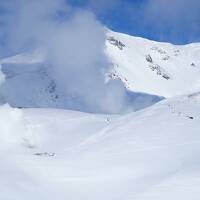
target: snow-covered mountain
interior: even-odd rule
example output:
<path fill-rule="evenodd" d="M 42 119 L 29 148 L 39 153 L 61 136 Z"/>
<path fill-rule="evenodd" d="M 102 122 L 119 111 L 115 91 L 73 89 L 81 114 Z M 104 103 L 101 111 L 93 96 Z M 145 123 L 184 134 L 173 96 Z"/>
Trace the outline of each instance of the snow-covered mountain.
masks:
<path fill-rule="evenodd" d="M 159 101 L 162 97 L 166 98 L 200 91 L 200 83 L 199 79 L 200 75 L 200 45 L 199 43 L 180 46 L 152 41 L 115 32 L 108 30 L 107 35 L 106 47 L 105 51 L 109 61 L 111 68 L 104 76 L 108 78 L 120 80 L 127 89 L 128 97 L 133 106 L 133 110 L 137 110 L 148 106 Z M 57 86 L 56 80 L 53 79 L 49 73 L 49 67 L 45 64 L 45 52 L 39 49 L 35 51 L 21 54 L 0 60 L 0 64 L 5 80 L 0 89 L 0 97 L 6 102 L 15 107 L 41 107 L 64 108 L 76 109 L 81 110 L 80 106 L 73 106 L 73 104 L 65 102 L 76 102 L 76 96 L 67 96 L 61 92 Z M 138 104 L 143 98 L 144 106 Z"/>
<path fill-rule="evenodd" d="M 75 94 L 71 94 L 63 92 L 59 87 L 58 81 L 52 75 L 52 67 L 46 63 L 46 52 L 40 49 L 27 53 L 24 53 L 14 56 L 0 60 L 1 70 L 3 74 L 4 81 L 0 86 L 0 102 L 5 103 L 9 103 L 12 107 L 35 108 L 39 107 L 46 108 L 59 108 L 70 109 L 89 112 L 99 112 L 99 111 L 81 102 L 81 98 Z M 130 90 L 124 82 L 114 74 L 115 70 L 113 63 L 108 54 L 107 56 L 111 67 L 106 71 L 104 73 L 105 85 L 106 82 L 117 81 L 125 88 L 125 94 L 124 100 L 128 106 L 121 106 L 124 107 L 128 107 L 124 109 L 134 111 L 147 107 L 163 99 L 160 95 L 149 94 L 135 90 Z M 80 81 L 73 79 L 73 76 L 70 81 L 66 80 L 65 86 L 70 85 L 74 81 Z M 109 84 L 107 84 L 109 94 L 115 91 L 109 91 Z M 116 88 L 116 93 L 121 93 L 121 91 Z M 76 73 L 80 73 L 77 69 Z M 109 44 L 106 45 L 109 47 Z"/>
<path fill-rule="evenodd" d="M 56 80 L 53 80 L 47 66 L 44 66 L 45 54 L 42 50 L 21 54 L 0 60 L 0 99 L 1 103 L 0 110 L 0 156 L 1 160 L 0 171 L 0 200 L 56 200 L 94 200 L 160 200 L 177 199 L 186 200 L 190 199 L 196 200 L 200 198 L 199 186 L 200 162 L 199 156 L 200 150 L 200 87 L 199 83 L 200 67 L 200 44 L 192 44 L 181 46 L 156 42 L 108 31 L 105 51 L 112 67 L 105 74 L 105 80 L 115 80 L 121 81 L 126 89 L 126 93 L 134 109 L 139 111 L 116 115 L 110 114 L 87 113 L 70 110 L 52 108 L 74 108 L 64 103 L 70 98 L 76 102 L 76 97 L 67 97 L 58 90 Z M 33 107 L 24 109 L 14 108 L 12 107 Z"/>
<path fill-rule="evenodd" d="M 106 51 L 114 67 L 113 76 L 122 79 L 126 86 L 132 91 L 138 91 L 161 96 L 168 97 L 190 93 L 200 90 L 200 43 L 184 45 L 174 45 L 167 43 L 163 43 L 152 41 L 142 38 L 134 37 L 124 34 L 108 31 L 107 51 Z"/>

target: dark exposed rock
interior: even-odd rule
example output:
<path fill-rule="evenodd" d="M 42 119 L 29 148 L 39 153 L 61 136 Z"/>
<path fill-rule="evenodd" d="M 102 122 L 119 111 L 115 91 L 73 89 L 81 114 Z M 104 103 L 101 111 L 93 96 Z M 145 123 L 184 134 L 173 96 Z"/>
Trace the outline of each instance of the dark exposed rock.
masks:
<path fill-rule="evenodd" d="M 180 52 L 181 51 L 177 49 L 175 50 L 174 51 L 174 56 L 178 56 Z"/>
<path fill-rule="evenodd" d="M 191 116 L 187 116 L 187 118 L 192 119 L 193 119 L 195 118 Z"/>
<path fill-rule="evenodd" d="M 168 80 L 171 78 L 166 74 L 163 74 L 162 77 Z"/>
<path fill-rule="evenodd" d="M 153 63 L 153 60 L 151 56 L 150 55 L 149 53 L 147 56 L 146 54 L 146 61 L 150 63 Z"/>
<path fill-rule="evenodd" d="M 44 156 L 51 157 L 55 156 L 55 153 L 51 153 L 43 152 L 41 153 L 36 153 L 33 155 L 40 156 Z"/>
<path fill-rule="evenodd" d="M 167 55 L 163 57 L 162 60 L 166 61 L 170 59 L 170 56 Z"/>
<path fill-rule="evenodd" d="M 171 77 L 166 73 L 164 69 L 163 69 L 157 64 L 152 63 L 152 64 L 149 65 L 149 66 L 152 71 L 156 71 L 157 75 L 160 75 L 167 80 L 171 79 Z"/>
<path fill-rule="evenodd" d="M 47 91 L 50 93 L 54 93 L 56 88 L 56 86 L 55 81 L 52 80 L 49 84 L 47 88 Z"/>
<path fill-rule="evenodd" d="M 110 43 L 111 44 L 118 47 L 120 50 L 124 50 L 123 49 L 125 46 L 125 44 L 124 44 L 120 41 L 116 39 L 113 37 L 109 37 L 108 40 Z"/>
<path fill-rule="evenodd" d="M 163 49 L 158 49 L 158 53 L 162 54 L 166 54 L 166 51 L 162 50 Z"/>

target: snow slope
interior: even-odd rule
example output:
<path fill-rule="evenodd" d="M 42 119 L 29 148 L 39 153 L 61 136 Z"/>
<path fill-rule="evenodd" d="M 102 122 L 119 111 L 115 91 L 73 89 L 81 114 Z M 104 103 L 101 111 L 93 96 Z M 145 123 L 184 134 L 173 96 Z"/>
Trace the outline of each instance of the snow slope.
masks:
<path fill-rule="evenodd" d="M 199 200 L 200 194 L 199 190 L 200 180 L 200 161 L 199 157 L 200 151 L 200 103 L 199 82 L 200 64 L 199 60 L 200 52 L 200 44 L 192 44 L 184 46 L 177 46 L 169 44 L 164 44 L 109 31 L 106 52 L 113 67 L 105 76 L 108 78 L 121 80 L 127 89 L 127 93 L 137 111 L 121 115 L 99 114 L 90 114 L 71 110 L 55 109 L 50 108 L 66 108 L 65 102 L 66 98 L 56 90 L 56 82 L 49 76 L 47 68 L 43 64 L 46 55 L 39 50 L 34 52 L 21 54 L 0 60 L 1 71 L 0 80 L 0 103 L 5 105 L 0 105 L 0 199 L 5 200 L 64 200 L 68 199 L 73 200 L 162 200 L 176 199 L 187 200 Z M 6 102 L 15 107 L 36 107 L 27 109 L 11 108 Z M 161 101 L 160 96 L 171 97 Z M 159 101 L 160 102 L 150 107 L 149 106 Z"/>
<path fill-rule="evenodd" d="M 90 112 L 103 112 L 84 103 L 84 99 L 79 98 L 76 93 L 74 94 L 69 94 L 61 89 L 57 80 L 51 75 L 54 73 L 51 66 L 46 62 L 46 57 L 45 52 L 40 49 L 31 52 L 19 54 L 15 56 L 10 57 L 0 60 L 1 70 L 4 78 L 0 87 L 0 103 L 9 103 L 12 107 L 34 108 L 42 107 L 43 108 L 56 108 L 69 109 Z M 122 110 L 134 111 L 150 106 L 164 98 L 156 95 L 147 94 L 142 92 L 135 92 L 124 89 L 125 91 L 125 97 L 123 101 L 128 103 L 125 105 L 117 105 L 120 109 L 120 106 L 125 108 Z M 105 82 L 110 81 L 110 80 L 119 82 L 118 86 L 125 88 L 123 84 L 120 80 L 113 80 L 109 78 L 110 74 L 110 70 L 105 73 Z M 65 85 L 73 87 L 72 80 L 73 82 L 73 76 L 69 81 L 66 77 Z M 115 98 L 120 97 L 121 91 L 116 87 L 116 93 L 118 93 Z M 114 88 L 111 82 L 110 87 L 108 83 L 106 87 Z M 106 104 L 102 107 L 108 107 Z M 100 98 L 105 98 L 105 95 Z M 113 91 L 108 93 L 115 93 Z M 78 70 L 76 73 L 80 73 Z M 80 80 L 74 80 L 75 82 Z M 88 77 L 84 77 L 87 79 Z M 96 92 L 90 91 L 94 93 Z M 120 98 L 118 100 L 120 102 Z M 117 99 L 115 100 L 117 103 Z"/>
<path fill-rule="evenodd" d="M 199 91 L 200 87 L 200 43 L 184 45 L 174 45 L 167 43 L 162 43 L 148 40 L 143 38 L 135 37 L 124 34 L 113 32 L 108 29 L 107 38 L 107 47 L 106 52 L 110 59 L 110 61 L 114 67 L 113 73 L 115 77 L 120 77 L 126 85 L 131 91 L 138 91 L 161 96 L 168 97 L 190 93 L 195 91 Z"/>
<path fill-rule="evenodd" d="M 199 189 L 200 161 L 199 157 L 200 149 L 200 125 L 200 94 L 194 94 L 189 96 L 183 96 L 163 101 L 147 109 L 126 115 L 116 116 L 89 114 L 71 111 L 44 109 L 13 109 L 5 106 L 0 109 L 0 123 L 1 127 L 0 154 L 1 159 L 0 172 L 0 199 L 6 200 L 41 199 L 56 199 L 63 200 L 68 199 L 75 200 L 79 199 L 84 200 L 96 199 L 103 200 L 128 200 L 132 199 L 141 200 L 180 199 L 185 200 L 190 199 L 195 200 L 199 199 L 200 193 Z"/>
<path fill-rule="evenodd" d="M 106 51 L 105 51 L 111 65 L 111 70 L 106 72 L 105 78 L 121 80 L 127 89 L 127 97 L 130 102 L 133 110 L 138 110 L 156 103 L 164 97 L 166 98 L 200 91 L 200 85 L 199 79 L 200 73 L 200 43 L 178 46 L 166 43 L 161 43 L 113 32 L 107 29 Z M 83 106 L 79 105 L 81 103 L 72 96 L 67 96 L 59 90 L 58 85 L 55 79 L 51 77 L 50 67 L 45 63 L 45 52 L 39 49 L 32 52 L 20 54 L 12 57 L 6 58 L 0 60 L 1 70 L 4 74 L 0 76 L 5 80 L 0 87 L 0 95 L 1 101 L 6 102 L 15 107 L 34 107 L 59 108 L 83 110 Z M 145 103 L 138 104 L 141 99 Z M 83 111 L 90 111 L 88 108 Z M 74 104 L 70 102 L 75 102 Z"/>

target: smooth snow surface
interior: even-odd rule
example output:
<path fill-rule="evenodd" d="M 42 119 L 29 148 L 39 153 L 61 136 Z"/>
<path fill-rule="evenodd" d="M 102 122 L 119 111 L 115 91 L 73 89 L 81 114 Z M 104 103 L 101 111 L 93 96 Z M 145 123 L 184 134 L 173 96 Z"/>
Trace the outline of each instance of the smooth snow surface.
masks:
<path fill-rule="evenodd" d="M 0 200 L 136 200 L 200 200 L 200 194 L 200 91 L 200 44 L 192 44 L 184 46 L 177 46 L 170 44 L 160 43 L 107 31 L 106 53 L 111 65 L 110 71 L 105 72 L 105 81 L 113 81 L 125 90 L 125 102 L 129 111 L 137 111 L 117 115 L 109 114 L 96 114 L 94 108 L 92 114 L 72 110 L 54 109 L 52 108 L 65 108 L 86 111 L 91 110 L 78 106 L 79 100 L 74 96 L 65 96 L 59 89 L 56 81 L 52 79 L 49 67 L 45 65 L 45 53 L 39 50 L 34 52 L 24 53 L 0 60 L 0 161 Z M 112 89 L 110 93 L 118 93 Z"/>
<path fill-rule="evenodd" d="M 96 199 L 103 200 L 144 200 L 177 199 L 186 200 L 190 199 L 195 200 L 199 199 L 200 195 L 199 187 L 200 183 L 200 161 L 199 157 L 200 151 L 200 98 L 198 93 L 190 96 L 183 96 L 163 101 L 147 109 L 123 116 L 86 114 L 72 111 L 68 111 L 44 109 L 15 109 L 5 106 L 0 109 L 1 142 L 0 188 L 0 199 L 5 200 L 40 200 L 44 199 L 53 200 L 57 199 L 62 200 L 91 200 Z"/>

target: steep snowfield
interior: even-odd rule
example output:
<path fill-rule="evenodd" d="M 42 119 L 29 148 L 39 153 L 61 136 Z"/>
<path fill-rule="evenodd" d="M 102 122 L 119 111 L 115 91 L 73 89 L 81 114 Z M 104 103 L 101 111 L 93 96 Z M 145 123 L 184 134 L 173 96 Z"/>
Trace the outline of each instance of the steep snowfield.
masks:
<path fill-rule="evenodd" d="M 48 66 L 44 66 L 45 53 L 39 50 L 34 52 L 21 54 L 0 60 L 0 105 L 0 155 L 0 200 L 64 200 L 68 199 L 73 200 L 172 200 L 178 199 L 185 200 L 200 200 L 200 161 L 199 157 L 200 151 L 200 78 L 200 44 L 193 44 L 182 46 L 177 46 L 169 44 L 164 44 L 109 31 L 108 36 L 106 52 L 113 67 L 111 71 L 106 73 L 105 78 L 120 79 L 127 89 L 127 94 L 133 105 L 133 110 L 140 110 L 121 115 L 99 114 L 91 114 L 70 110 L 54 109 L 50 108 L 70 108 L 65 105 L 66 99 L 57 89 L 56 83 L 48 73 Z M 33 107 L 28 109 L 21 109 L 12 107 Z M 160 96 L 171 97 L 162 101 Z M 153 106 L 147 107 L 159 101 L 161 101 Z"/>
<path fill-rule="evenodd" d="M 199 189 L 200 161 L 199 157 L 200 149 L 200 97 L 198 93 L 190 96 L 183 96 L 163 101 L 147 109 L 123 116 L 115 116 L 88 114 L 70 111 L 43 109 L 12 109 L 7 106 L 2 107 L 0 111 L 1 138 L 0 145 L 0 155 L 1 159 L 0 172 L 0 199 L 7 200 L 57 199 L 62 200 L 68 199 L 75 200 L 80 199 L 88 200 L 96 199 L 113 200 L 122 199 L 127 200 L 134 199 L 143 200 L 194 199 L 199 199 L 200 193 Z"/>
<path fill-rule="evenodd" d="M 161 96 L 168 97 L 190 93 L 194 91 L 199 91 L 200 87 L 200 79 L 199 81 L 200 73 L 200 43 L 184 45 L 185 46 L 180 46 L 152 41 L 119 33 L 108 31 L 107 36 L 108 38 L 106 51 L 114 68 L 113 73 L 115 77 L 120 77 L 129 89 L 133 91 L 138 91 Z"/>

